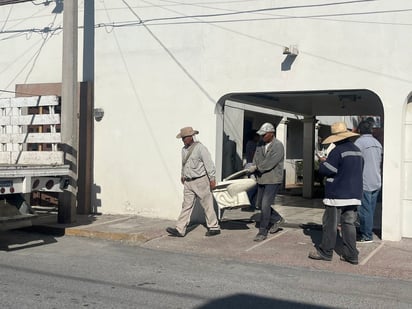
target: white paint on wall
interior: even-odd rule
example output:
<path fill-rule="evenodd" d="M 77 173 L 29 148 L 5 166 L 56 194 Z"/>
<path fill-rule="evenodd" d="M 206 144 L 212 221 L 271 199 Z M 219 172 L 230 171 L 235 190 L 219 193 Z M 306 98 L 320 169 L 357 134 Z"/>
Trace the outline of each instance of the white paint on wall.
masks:
<path fill-rule="evenodd" d="M 292 91 L 316 90 L 365 89 L 373 91 L 382 99 L 385 115 L 383 218 L 383 238 L 392 241 L 411 234 L 404 216 L 411 213 L 402 201 L 401 189 L 404 185 L 401 145 L 406 142 L 402 135 L 405 127 L 402 121 L 405 98 L 412 91 L 412 65 L 410 31 L 411 14 L 404 0 L 352 2 L 333 5 L 319 2 L 310 7 L 305 0 L 293 0 L 285 10 L 283 2 L 269 0 L 219 3 L 211 0 L 204 0 L 202 5 L 186 0 L 172 6 L 156 1 L 152 6 L 137 2 L 127 8 L 120 0 L 95 1 L 95 106 L 105 109 L 105 116 L 102 121 L 95 123 L 94 179 L 97 196 L 100 200 L 97 211 L 105 213 L 137 214 L 151 217 L 176 218 L 180 210 L 183 189 L 180 183 L 180 155 L 181 141 L 175 138 L 181 127 L 191 126 L 200 131 L 199 140 L 205 144 L 219 164 L 219 136 L 223 127 L 215 108 L 218 100 L 226 94 L 235 92 Z M 10 15 L 11 6 L 0 6 L 0 20 L 4 21 L 0 41 L 0 89 L 13 91 L 16 83 L 61 82 L 61 31 L 46 33 L 23 30 L 62 26 L 62 15 L 51 13 L 53 7 L 34 6 L 32 2 L 14 5 Z M 286 69 L 283 47 L 297 44 L 300 53 Z M 81 63 L 81 35 L 79 41 L 79 67 Z M 21 30 L 13 35 L 4 31 Z M 81 25 L 82 13 L 80 8 L 79 19 Z"/>

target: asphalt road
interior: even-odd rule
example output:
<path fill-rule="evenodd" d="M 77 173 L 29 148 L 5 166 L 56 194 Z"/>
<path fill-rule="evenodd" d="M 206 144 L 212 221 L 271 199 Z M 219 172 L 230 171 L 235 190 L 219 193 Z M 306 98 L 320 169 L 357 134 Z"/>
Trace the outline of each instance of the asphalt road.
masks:
<path fill-rule="evenodd" d="M 379 277 L 371 277 L 330 272 L 300 268 L 282 267 L 274 265 L 241 262 L 233 260 L 169 252 L 128 245 L 117 242 L 66 236 L 54 238 L 48 235 L 19 232 L 1 232 L 0 237 L 0 296 L 2 308 L 197 308 L 234 308 L 238 309 L 247 308 L 412 308 L 412 282 Z"/>

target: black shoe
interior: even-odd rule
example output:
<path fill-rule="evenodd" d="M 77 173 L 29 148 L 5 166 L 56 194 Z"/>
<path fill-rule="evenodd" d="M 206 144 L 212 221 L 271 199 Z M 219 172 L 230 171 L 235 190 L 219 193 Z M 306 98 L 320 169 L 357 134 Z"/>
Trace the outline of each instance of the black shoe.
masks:
<path fill-rule="evenodd" d="M 332 261 L 332 257 L 328 257 L 321 254 L 316 250 L 317 251 L 311 251 L 308 256 L 308 257 L 312 259 L 317 260 Z"/>
<path fill-rule="evenodd" d="M 341 256 L 340 259 L 342 261 L 344 261 L 354 265 L 358 265 L 358 260 L 353 260 L 348 258 L 344 256 Z"/>
<path fill-rule="evenodd" d="M 218 235 L 222 232 L 220 230 L 208 230 L 205 234 L 205 236 L 209 236 L 207 237 L 212 236 Z"/>
<path fill-rule="evenodd" d="M 182 235 L 182 234 L 178 232 L 176 228 L 168 227 L 167 226 L 166 231 L 173 236 L 178 237 L 184 237 L 184 235 Z"/>
<path fill-rule="evenodd" d="M 279 231 L 280 227 L 284 224 L 285 221 L 284 218 L 279 219 L 277 222 L 276 221 L 270 229 L 269 232 L 271 234 L 273 234 Z"/>

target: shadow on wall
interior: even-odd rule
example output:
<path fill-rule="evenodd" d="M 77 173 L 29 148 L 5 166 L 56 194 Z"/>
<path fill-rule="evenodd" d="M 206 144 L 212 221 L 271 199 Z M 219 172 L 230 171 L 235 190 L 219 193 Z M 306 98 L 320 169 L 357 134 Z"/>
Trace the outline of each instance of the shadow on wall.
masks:
<path fill-rule="evenodd" d="M 224 133 L 223 145 L 222 164 L 222 179 L 226 178 L 226 177 L 235 173 L 243 169 L 243 164 L 242 159 L 237 153 L 237 145 L 235 141 L 230 139 L 230 137 Z"/>
<path fill-rule="evenodd" d="M 281 64 L 281 70 L 283 71 L 287 71 L 291 70 L 292 65 L 296 59 L 296 56 L 294 55 L 287 55 L 283 62 Z"/>
<path fill-rule="evenodd" d="M 99 197 L 99 196 L 101 193 L 101 186 L 97 185 L 98 184 L 93 184 L 92 190 L 91 209 L 91 214 L 100 214 L 98 210 L 99 207 L 101 207 L 101 200 Z"/>
<path fill-rule="evenodd" d="M 236 171 L 237 159 L 236 146 L 236 142 L 230 139 L 228 135 L 224 134 L 223 145 L 222 166 L 222 179 L 232 174 Z"/>
<path fill-rule="evenodd" d="M 197 308 L 198 309 L 213 309 L 234 308 L 238 309 L 255 308 L 284 308 L 297 309 L 332 308 L 318 305 L 313 305 L 305 303 L 299 303 L 291 301 L 263 297 L 254 295 L 246 294 L 236 294 L 234 295 L 214 300 L 213 300 Z"/>

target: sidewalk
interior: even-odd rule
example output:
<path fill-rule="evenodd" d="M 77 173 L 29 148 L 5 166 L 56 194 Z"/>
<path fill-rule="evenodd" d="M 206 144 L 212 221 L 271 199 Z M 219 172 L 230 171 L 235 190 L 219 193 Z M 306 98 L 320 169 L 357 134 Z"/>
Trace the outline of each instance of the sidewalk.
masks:
<path fill-rule="evenodd" d="M 159 250 L 217 257 L 217 266 L 222 263 L 224 259 L 267 264 L 280 265 L 338 272 L 342 272 L 402 279 L 412 280 L 412 264 L 410 260 L 412 253 L 412 239 L 404 239 L 399 242 L 381 241 L 376 235 L 372 244 L 358 244 L 360 263 L 355 266 L 339 260 L 338 254 L 334 255 L 333 261 L 329 262 L 312 260 L 307 257 L 309 251 L 313 249 L 314 243 L 319 243 L 321 238 L 321 219 L 323 212 L 321 205 L 321 200 L 309 200 L 298 197 L 279 196 L 276 201 L 276 208 L 286 220 L 282 230 L 274 234 L 269 234 L 265 241 L 257 243 L 252 240 L 257 232 L 255 220 L 259 218 L 259 213 L 243 212 L 239 210 L 229 210 L 224 213 L 221 224 L 222 234 L 214 237 L 205 237 L 206 228 L 202 225 L 193 226 L 192 230 L 183 238 L 170 237 L 164 229 L 168 226 L 174 226 L 175 221 L 136 216 L 120 215 L 78 216 L 76 223 L 71 225 L 53 224 L 43 224 L 40 228 L 54 229 L 70 236 L 77 236 L 116 241 L 120 241 L 130 245 Z"/>

